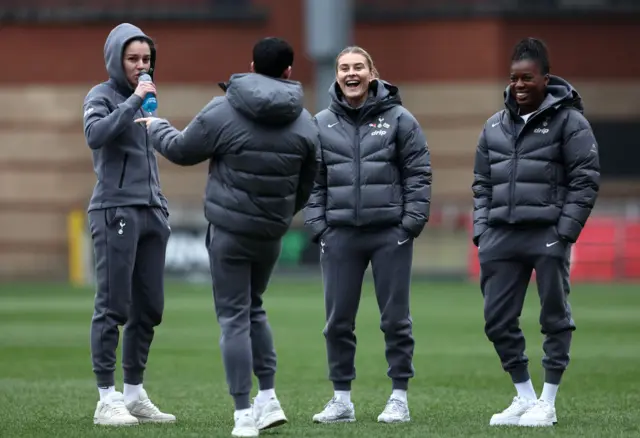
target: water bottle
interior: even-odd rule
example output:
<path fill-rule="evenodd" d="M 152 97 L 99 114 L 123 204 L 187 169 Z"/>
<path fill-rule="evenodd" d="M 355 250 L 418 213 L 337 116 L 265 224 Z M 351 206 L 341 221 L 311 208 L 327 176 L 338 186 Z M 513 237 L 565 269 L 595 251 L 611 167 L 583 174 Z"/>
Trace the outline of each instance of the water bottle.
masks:
<path fill-rule="evenodd" d="M 143 101 L 142 108 L 145 112 L 153 113 L 157 110 L 158 104 L 156 96 L 154 93 L 147 93 Z M 146 73 L 144 73 L 139 76 L 139 82 L 152 82 L 152 79 L 150 75 Z"/>

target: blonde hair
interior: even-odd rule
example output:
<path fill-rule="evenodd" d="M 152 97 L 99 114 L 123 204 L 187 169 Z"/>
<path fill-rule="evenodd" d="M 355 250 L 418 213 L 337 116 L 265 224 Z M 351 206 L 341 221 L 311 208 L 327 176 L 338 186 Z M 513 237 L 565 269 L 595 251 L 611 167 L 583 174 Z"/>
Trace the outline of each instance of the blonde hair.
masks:
<path fill-rule="evenodd" d="M 379 79 L 379 73 L 375 66 L 371 56 L 367 51 L 362 48 L 358 46 L 349 46 L 344 49 L 340 52 L 336 58 L 335 64 L 336 72 L 338 69 L 339 61 L 341 57 L 347 54 L 360 54 L 365 58 L 367 65 L 371 72 L 374 79 Z"/>

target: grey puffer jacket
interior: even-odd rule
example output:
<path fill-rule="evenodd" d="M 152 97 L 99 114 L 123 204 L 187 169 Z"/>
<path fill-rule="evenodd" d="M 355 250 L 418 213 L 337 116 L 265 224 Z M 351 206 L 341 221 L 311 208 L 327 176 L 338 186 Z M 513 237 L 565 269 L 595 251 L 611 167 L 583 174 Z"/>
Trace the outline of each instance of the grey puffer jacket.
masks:
<path fill-rule="evenodd" d="M 361 108 L 353 109 L 344 100 L 337 82 L 330 89 L 332 100 L 329 108 L 318 113 L 315 118 L 320 132 L 319 169 L 312 194 L 305 210 L 305 223 L 311 229 L 314 242 L 330 227 L 351 227 L 380 228 L 400 226 L 412 237 L 418 237 L 429 218 L 432 177 L 429 152 L 425 136 L 418 122 L 408 110 L 404 108 L 397 87 L 382 80 L 371 81 L 369 97 Z"/>
<path fill-rule="evenodd" d="M 225 86 L 226 95 L 213 98 L 182 132 L 175 129 L 167 121 L 161 120 L 151 124 L 150 137 L 157 151 L 175 164 L 187 166 L 210 160 L 205 197 L 205 216 L 212 225 L 231 233 L 257 239 L 272 240 L 281 238 L 288 230 L 294 215 L 305 206 L 312 190 L 316 169 L 317 129 L 310 113 L 303 108 L 303 89 L 299 82 L 250 73 L 233 75 Z"/>
<path fill-rule="evenodd" d="M 551 76 L 547 88 L 547 96 L 539 109 L 525 121 L 518 114 L 518 109 L 508 87 L 505 93 L 505 108 L 488 119 L 480 136 L 475 159 L 473 189 L 474 207 L 474 230 L 473 241 L 477 246 L 480 236 L 490 227 L 504 225 L 556 226 L 558 235 L 563 239 L 572 243 L 577 240 L 595 204 L 600 184 L 600 168 L 597 142 L 588 122 L 583 115 L 583 107 L 580 95 L 568 82 L 558 76 Z"/>

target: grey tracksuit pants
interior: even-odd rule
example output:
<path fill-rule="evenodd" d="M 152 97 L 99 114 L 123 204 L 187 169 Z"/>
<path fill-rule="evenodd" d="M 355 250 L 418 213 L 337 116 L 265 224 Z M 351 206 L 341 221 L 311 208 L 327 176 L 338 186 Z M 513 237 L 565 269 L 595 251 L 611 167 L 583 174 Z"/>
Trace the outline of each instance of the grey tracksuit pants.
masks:
<path fill-rule="evenodd" d="M 171 232 L 167 218 L 160 208 L 130 206 L 89 211 L 89 222 L 94 248 L 97 287 L 91 329 L 91 349 L 93 368 L 99 387 L 113 386 L 117 347 L 119 339 L 119 326 L 124 326 L 123 345 L 123 360 L 124 382 L 128 384 L 142 384 L 150 346 L 154 336 L 154 328 L 161 323 L 164 307 L 164 271 L 166 246 Z"/>
<path fill-rule="evenodd" d="M 413 242 L 399 226 L 379 230 L 367 230 L 352 228 L 330 228 L 321 236 L 320 245 L 326 316 L 325 334 L 329 369 L 329 378 L 333 383 L 335 390 L 349 390 L 356 375 L 354 363 L 356 349 L 355 322 L 360 300 L 363 279 L 367 266 L 371 263 L 377 300 L 381 315 L 381 325 L 386 345 L 385 355 L 389 366 L 387 374 L 392 380 L 394 389 L 407 389 L 409 379 L 414 376 L 413 358 L 414 344 L 410 311 L 410 288 Z"/>
<path fill-rule="evenodd" d="M 544 355 L 542 362 L 545 372 L 545 382 L 558 384 L 568 364 L 572 333 L 576 328 L 571 315 L 571 308 L 567 300 L 570 291 L 569 274 L 571 244 L 561 240 L 554 227 L 529 228 L 502 226 L 488 229 L 479 239 L 479 255 L 481 271 L 481 288 L 484 298 L 485 333 L 494 346 L 505 371 L 509 372 L 515 384 L 529 379 L 528 359 L 525 353 L 525 338 L 519 326 L 519 321 L 532 271 L 536 271 L 537 286 L 541 305 L 540 318 L 541 330 L 545 338 L 543 342 Z"/>
<path fill-rule="evenodd" d="M 281 251 L 281 240 L 258 240 L 229 233 L 210 224 L 207 235 L 207 246 L 209 254 L 215 307 L 217 317 L 221 330 L 220 346 L 230 394 L 234 399 L 236 410 L 250 408 L 250 393 L 252 386 L 252 372 L 258 378 L 260 390 L 273 388 L 276 369 L 276 358 L 271 329 L 268 322 L 262 299 Z"/>

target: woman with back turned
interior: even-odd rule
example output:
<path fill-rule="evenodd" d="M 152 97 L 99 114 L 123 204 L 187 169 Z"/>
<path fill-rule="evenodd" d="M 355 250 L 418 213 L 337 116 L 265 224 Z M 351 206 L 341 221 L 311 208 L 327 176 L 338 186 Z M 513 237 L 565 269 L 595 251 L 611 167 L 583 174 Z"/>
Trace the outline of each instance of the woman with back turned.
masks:
<path fill-rule="evenodd" d="M 397 87 L 379 79 L 369 53 L 358 47 L 348 47 L 338 55 L 336 65 L 336 81 L 329 90 L 332 100 L 329 108 L 316 115 L 320 133 L 319 170 L 313 192 L 305 211 L 305 223 L 312 231 L 314 240 L 320 242 L 322 269 L 325 293 L 326 321 L 325 334 L 329 366 L 329 378 L 333 383 L 335 394 L 323 411 L 312 418 L 316 422 L 322 423 L 355 421 L 355 411 L 350 396 L 351 383 L 355 378 L 354 360 L 356 347 L 355 322 L 365 270 L 371 262 L 386 347 L 386 356 L 389 366 L 388 375 L 392 380 L 392 394 L 378 421 L 387 423 L 410 421 L 406 392 L 409 379 L 415 374 L 412 362 L 414 344 L 409 306 L 413 239 L 420 235 L 428 219 L 431 193 L 431 171 L 429 154 L 425 137 L 416 119 L 403 107 Z"/>
<path fill-rule="evenodd" d="M 481 288 L 484 298 L 485 333 L 494 346 L 504 369 L 509 373 L 518 393 L 509 407 L 491 418 L 490 425 L 550 426 L 556 423 L 555 398 L 561 378 L 568 364 L 571 339 L 575 326 L 567 300 L 569 292 L 569 259 L 572 244 L 576 242 L 594 206 L 599 188 L 599 170 L 598 145 L 588 122 L 582 114 L 583 108 L 580 94 L 565 80 L 551 74 L 546 46 L 538 39 L 526 38 L 516 45 L 511 61 L 510 83 L 505 92 L 505 108 L 491 117 L 486 123 L 480 137 L 475 160 L 473 188 L 474 218 L 473 242 L 478 245 L 481 270 Z M 536 273 L 537 287 L 541 303 L 540 324 L 544 336 L 543 349 L 544 385 L 539 400 L 529 375 L 524 336 L 518 324 L 528 284 L 534 269 Z"/>

